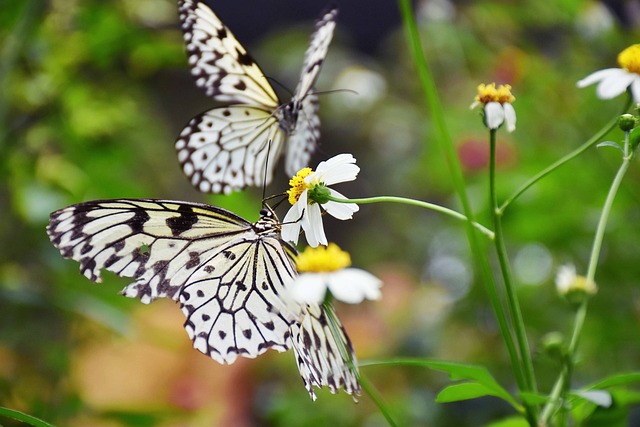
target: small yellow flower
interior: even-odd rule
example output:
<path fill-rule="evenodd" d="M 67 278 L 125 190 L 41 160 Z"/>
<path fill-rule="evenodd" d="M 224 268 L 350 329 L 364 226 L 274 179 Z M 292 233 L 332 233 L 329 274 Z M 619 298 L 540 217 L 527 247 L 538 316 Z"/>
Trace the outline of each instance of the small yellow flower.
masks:
<path fill-rule="evenodd" d="M 381 294 L 380 289 L 382 282 L 370 273 L 359 268 L 351 268 L 351 259 L 349 253 L 342 250 L 334 243 L 329 243 L 327 247 L 307 248 L 297 258 L 296 262 L 299 275 L 289 287 L 293 300 L 299 303 L 308 304 L 321 304 L 326 298 L 328 293 L 336 299 L 351 304 L 359 303 L 366 299 L 374 300 L 380 298 Z"/>
<path fill-rule="evenodd" d="M 511 91 L 511 85 L 499 85 L 497 88 L 495 83 L 489 84 L 480 84 L 477 88 L 478 93 L 470 107 L 472 109 L 482 105 L 483 109 L 485 126 L 493 130 L 498 129 L 504 122 L 508 132 L 513 132 L 516 127 L 516 114 L 512 104 L 516 100 Z"/>
<path fill-rule="evenodd" d="M 349 253 L 341 250 L 335 243 L 329 243 L 328 247 L 320 246 L 315 248 L 307 247 L 304 252 L 300 253 L 296 260 L 297 270 L 300 272 L 330 272 L 339 270 L 351 266 L 351 261 Z"/>
<path fill-rule="evenodd" d="M 323 212 L 340 220 L 352 219 L 353 214 L 359 210 L 358 204 L 337 202 L 329 199 L 346 199 L 343 195 L 329 187 L 334 184 L 355 180 L 359 170 L 354 157 L 350 154 L 340 154 L 318 164 L 315 171 L 309 168 L 301 169 L 289 182 L 288 199 L 292 206 L 284 217 L 281 232 L 281 236 L 283 240 L 297 244 L 301 229 L 303 229 L 309 246 L 328 245 L 322 222 Z"/>
<path fill-rule="evenodd" d="M 477 87 L 478 93 L 475 98 L 475 101 L 484 105 L 490 102 L 497 102 L 501 104 L 508 103 L 513 103 L 515 99 L 511 92 L 511 85 L 501 85 L 496 88 L 495 82 L 487 85 L 481 84 Z"/>
<path fill-rule="evenodd" d="M 623 50 L 618 56 L 618 63 L 622 69 L 638 74 L 640 74 L 640 44 L 635 44 Z"/>
<path fill-rule="evenodd" d="M 577 275 L 575 266 L 570 264 L 559 267 L 556 277 L 556 288 L 559 294 L 572 303 L 579 304 L 586 298 L 593 296 L 597 293 L 597 287 L 596 283 L 586 277 L 581 275 Z"/>
<path fill-rule="evenodd" d="M 293 205 L 298 201 L 301 195 L 305 190 L 309 188 L 309 185 L 305 183 L 305 178 L 312 174 L 313 170 L 309 166 L 298 171 L 296 175 L 290 179 L 289 183 L 290 189 L 287 191 L 289 203 Z"/>
<path fill-rule="evenodd" d="M 640 103 L 640 44 L 634 44 L 621 51 L 617 57 L 620 68 L 610 68 L 599 70 L 589 75 L 583 79 L 577 82 L 577 87 L 582 88 L 596 83 L 596 95 L 601 99 L 611 99 L 621 94 L 629 89 L 633 98 L 635 103 Z"/>

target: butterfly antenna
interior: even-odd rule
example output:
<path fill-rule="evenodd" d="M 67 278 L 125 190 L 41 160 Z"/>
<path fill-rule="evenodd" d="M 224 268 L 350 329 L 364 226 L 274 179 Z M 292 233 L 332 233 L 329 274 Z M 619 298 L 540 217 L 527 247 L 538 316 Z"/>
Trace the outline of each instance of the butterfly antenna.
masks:
<path fill-rule="evenodd" d="M 265 75 L 264 77 L 269 81 L 272 82 L 288 93 L 291 97 L 293 96 L 293 92 L 287 87 L 276 79 Z"/>
<path fill-rule="evenodd" d="M 306 95 L 312 95 L 310 94 L 317 95 L 324 95 L 333 93 L 346 92 L 356 95 L 360 94 L 356 91 L 352 89 L 332 89 L 334 90 L 318 91 L 311 91 Z"/>
<path fill-rule="evenodd" d="M 266 192 L 266 185 L 267 175 L 269 168 L 269 162 L 272 139 L 270 138 L 268 139 L 267 148 L 267 154 L 265 163 L 265 167 L 263 179 L 262 197 L 263 205 L 264 205 L 265 198 Z"/>

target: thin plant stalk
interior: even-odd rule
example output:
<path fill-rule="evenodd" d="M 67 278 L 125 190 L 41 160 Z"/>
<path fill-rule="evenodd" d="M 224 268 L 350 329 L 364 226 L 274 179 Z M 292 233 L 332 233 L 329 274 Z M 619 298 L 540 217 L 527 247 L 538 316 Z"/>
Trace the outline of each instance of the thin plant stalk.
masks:
<path fill-rule="evenodd" d="M 588 140 L 583 144 L 544 169 L 525 182 L 510 196 L 503 202 L 499 209 L 501 216 L 508 206 L 527 190 L 536 183 L 552 172 L 592 147 L 597 143 L 616 126 L 617 122 L 617 116 L 606 124 Z M 630 94 L 621 112 L 625 113 L 631 105 L 632 101 Z"/>
<path fill-rule="evenodd" d="M 398 0 L 403 24 L 406 31 L 409 44 L 417 70 L 420 83 L 426 102 L 429 107 L 435 130 L 435 137 L 443 153 L 451 174 L 453 186 L 460 200 L 465 216 L 469 219 L 466 223 L 466 231 L 473 257 L 487 290 L 488 296 L 510 359 L 515 378 L 518 384 L 526 383 L 522 373 L 512 333 L 509 327 L 504 309 L 500 300 L 485 247 L 480 241 L 471 223 L 475 221 L 474 215 L 466 192 L 466 188 L 458 158 L 444 118 L 444 114 L 433 77 L 425 57 L 413 11 L 411 0 Z M 526 406 L 527 417 L 531 425 L 535 425 L 536 417 L 532 407 Z"/>
<path fill-rule="evenodd" d="M 522 390 L 536 393 L 537 389 L 532 360 L 521 310 L 511 271 L 509 260 L 504 241 L 504 235 L 502 227 L 502 221 L 498 206 L 495 184 L 496 166 L 496 129 L 490 129 L 490 154 L 489 177 L 489 186 L 491 213 L 493 221 L 495 236 L 494 242 L 503 278 L 505 290 L 507 307 L 515 333 L 525 381 L 525 388 Z"/>
<path fill-rule="evenodd" d="M 589 299 L 585 298 L 576 310 L 573 329 L 567 350 L 567 355 L 565 365 L 552 389 L 549 399 L 541 414 L 541 425 L 545 427 L 557 409 L 562 397 L 562 393 L 570 388 L 571 374 L 580 337 L 586 317 Z M 587 270 L 586 280 L 594 282 L 596 272 L 607 223 L 615 197 L 622 181 L 629 167 L 633 154 L 629 141 L 629 132 L 625 136 L 624 153 L 622 163 L 611 185 L 600 216 L 595 234 Z"/>
<path fill-rule="evenodd" d="M 341 203 L 371 204 L 374 203 L 396 203 L 410 205 L 424 208 L 445 214 L 454 218 L 464 221 L 468 221 L 468 218 L 464 215 L 454 210 L 435 204 L 423 201 L 408 198 L 393 196 L 381 196 L 364 198 L 350 199 L 344 199 L 328 196 L 328 200 Z M 491 241 L 494 237 L 494 232 L 477 222 L 473 221 L 472 224 L 475 228 L 487 236 Z"/>

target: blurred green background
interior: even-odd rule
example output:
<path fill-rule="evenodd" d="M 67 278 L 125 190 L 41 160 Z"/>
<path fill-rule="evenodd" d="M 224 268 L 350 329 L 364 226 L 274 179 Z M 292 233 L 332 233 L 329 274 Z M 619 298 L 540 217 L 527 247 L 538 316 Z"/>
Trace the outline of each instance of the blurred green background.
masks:
<path fill-rule="evenodd" d="M 146 306 L 117 294 L 129 281 L 107 274 L 103 285 L 92 284 L 78 273 L 78 263 L 63 259 L 45 236 L 49 212 L 73 203 L 100 198 L 140 197 L 203 201 L 228 208 L 253 221 L 259 216 L 261 188 L 226 197 L 201 195 L 189 186 L 177 163 L 172 143 L 190 117 L 214 105 L 195 87 L 189 74 L 174 0 L 0 0 L 0 405 L 20 410 L 61 426 L 113 426 L 386 425 L 366 394 L 355 405 L 349 396 L 320 392 L 318 402 L 311 402 L 298 375 L 292 354 L 273 354 L 223 367 L 191 348 L 179 308 L 169 300 Z M 614 66 L 617 53 L 639 39 L 631 9 L 618 17 L 600 3 L 576 1 L 526 2 L 425 0 L 414 2 L 427 56 L 433 68 L 478 218 L 487 224 L 486 135 L 477 111 L 469 111 L 478 83 L 511 83 L 519 125 L 515 134 L 499 133 L 499 193 L 503 199 L 526 179 L 583 142 L 621 110 L 625 100 L 597 101 L 593 88 L 578 90 L 574 82 L 595 70 Z M 355 266 L 367 268 L 384 280 L 383 301 L 338 309 L 360 359 L 411 356 L 484 364 L 510 391 L 515 388 L 505 352 L 483 288 L 473 275 L 462 224 L 435 213 L 398 205 L 368 205 L 347 223 L 326 218 L 327 236 L 351 253 Z M 311 165 L 340 152 L 353 152 L 362 170 L 357 181 L 337 188 L 347 196 L 402 195 L 457 207 L 446 165 L 436 143 L 394 2 L 377 2 L 389 12 L 382 21 L 370 2 L 353 0 L 347 4 L 316 88 L 329 93 L 321 96 L 322 141 Z M 621 157 L 618 151 L 594 148 L 533 187 L 506 212 L 505 228 L 541 389 L 548 392 L 559 366 L 539 345 L 549 331 L 569 332 L 572 308 L 557 296 L 552 282 L 557 266 L 572 261 L 584 272 L 599 212 Z M 585 384 L 614 373 L 640 369 L 640 206 L 640 171 L 635 161 L 614 204 L 596 280 L 600 289 L 591 306 L 581 343 L 576 385 Z M 279 3 L 241 1 L 219 13 L 242 42 L 252 32 L 247 48 L 268 75 L 294 89 L 313 20 L 325 5 L 309 1 L 298 15 Z M 444 374 L 412 368 L 362 368 L 403 426 L 478 426 L 511 414 L 509 407 L 492 397 L 445 406 L 433 403 L 434 395 L 448 382 Z M 287 179 L 280 167 L 267 195 L 286 191 Z M 248 9 L 266 24 L 242 19 Z M 620 141 L 623 133 L 614 130 L 606 139 Z M 640 425 L 640 415 L 632 412 L 629 425 Z M 20 425 L 1 419 L 5 426 Z"/>

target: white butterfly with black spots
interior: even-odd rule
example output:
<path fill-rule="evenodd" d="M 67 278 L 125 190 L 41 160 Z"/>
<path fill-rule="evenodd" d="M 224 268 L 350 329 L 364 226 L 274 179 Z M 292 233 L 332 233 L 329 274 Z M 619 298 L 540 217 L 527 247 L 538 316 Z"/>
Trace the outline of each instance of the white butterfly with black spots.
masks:
<path fill-rule="evenodd" d="M 293 348 L 300 373 L 311 396 L 315 401 L 314 387 L 327 386 L 334 393 L 341 388 L 351 395 L 359 394 L 360 389 L 355 357 L 347 335 L 339 323 L 327 321 L 335 318 L 332 307 L 298 305 L 288 298 L 287 288 L 297 275 L 295 264 L 296 250 L 280 238 L 280 223 L 271 209 L 262 209 L 258 223 L 251 223 L 231 212 L 205 204 L 153 199 L 116 199 L 94 201 L 73 205 L 52 213 L 46 233 L 64 257 L 79 261 L 81 273 L 94 282 L 101 282 L 101 270 L 105 269 L 123 277 L 131 277 L 136 280 L 124 288 L 122 294 L 149 303 L 158 298 L 169 298 L 178 302 L 186 318 L 184 326 L 195 348 L 220 363 L 232 364 L 238 356 L 254 358 L 272 348 L 281 352 Z"/>
<path fill-rule="evenodd" d="M 333 35 L 337 9 L 332 8 L 325 12 L 318 21 L 305 56 L 299 81 L 290 102 L 282 103 L 263 72 L 230 31 L 207 5 L 197 0 L 179 0 L 179 12 L 191 71 L 197 85 L 215 100 L 229 105 L 207 111 L 193 118 L 181 133 L 176 143 L 178 158 L 185 174 L 200 192 L 227 193 L 249 186 L 261 186 L 271 182 L 276 162 L 286 144 L 285 171 L 290 177 L 306 166 L 319 141 L 320 131 L 317 96 L 312 91 Z"/>

